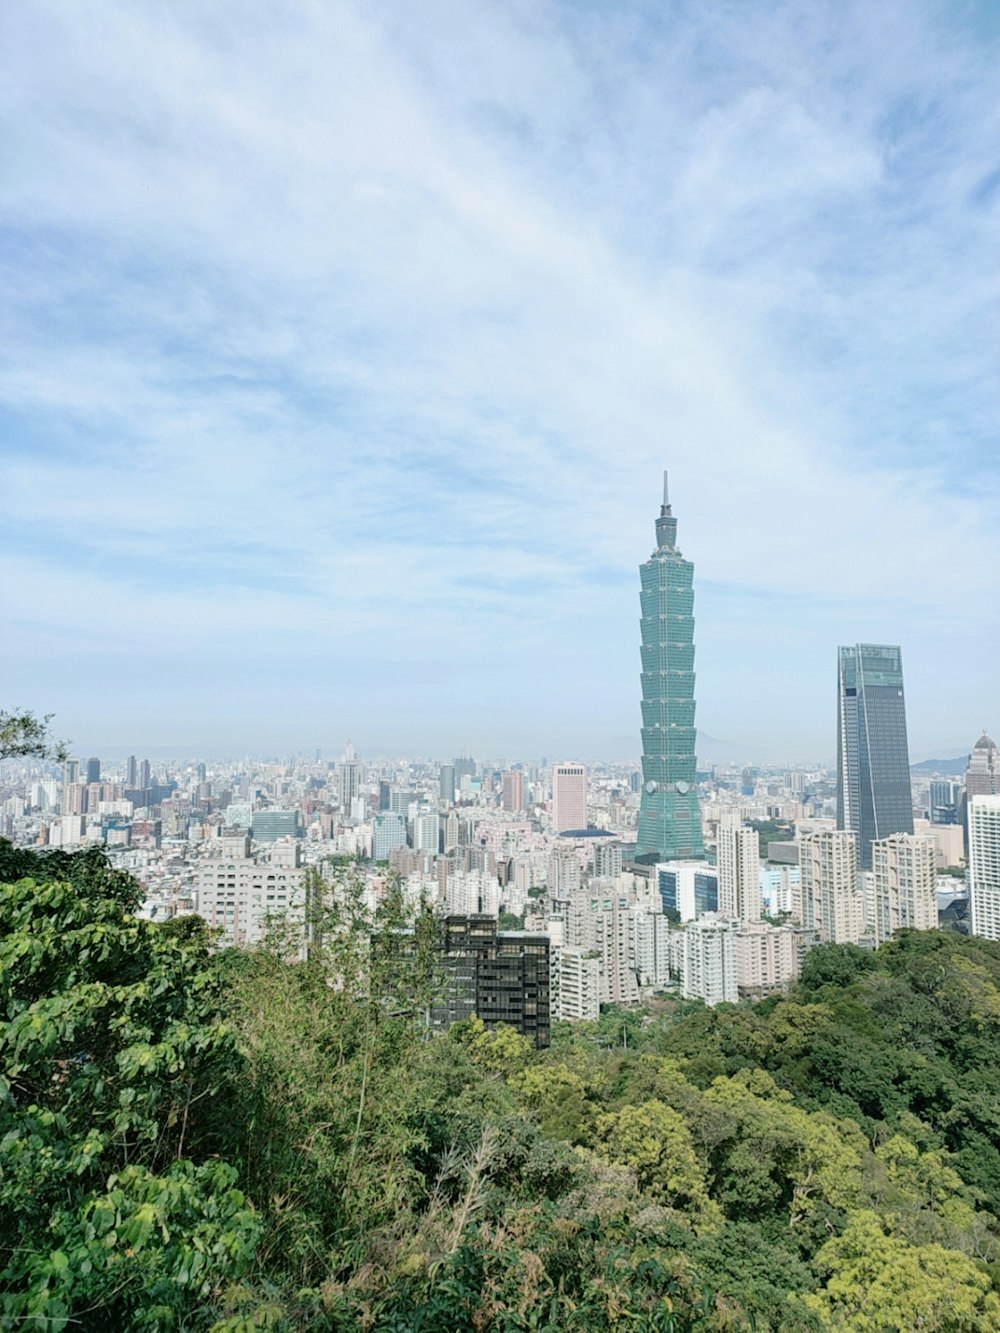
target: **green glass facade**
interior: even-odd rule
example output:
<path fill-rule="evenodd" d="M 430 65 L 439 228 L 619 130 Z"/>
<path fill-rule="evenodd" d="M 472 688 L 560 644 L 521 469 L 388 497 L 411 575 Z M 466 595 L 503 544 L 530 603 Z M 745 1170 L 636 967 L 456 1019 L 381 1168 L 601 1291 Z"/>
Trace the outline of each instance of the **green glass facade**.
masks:
<path fill-rule="evenodd" d="M 638 833 L 637 856 L 642 861 L 703 858 L 704 848 L 696 785 L 694 673 L 693 565 L 676 549 L 676 523 L 667 496 L 665 476 L 664 501 L 656 527 L 657 549 L 640 568 L 642 691 L 642 786 Z"/>

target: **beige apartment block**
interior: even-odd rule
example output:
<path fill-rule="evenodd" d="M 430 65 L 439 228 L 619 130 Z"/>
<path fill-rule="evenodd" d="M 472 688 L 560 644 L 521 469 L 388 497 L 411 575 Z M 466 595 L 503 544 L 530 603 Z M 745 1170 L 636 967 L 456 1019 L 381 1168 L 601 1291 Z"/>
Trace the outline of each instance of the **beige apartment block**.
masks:
<path fill-rule="evenodd" d="M 862 891 L 858 872 L 855 834 L 851 831 L 825 829 L 804 835 L 800 841 L 800 864 L 804 925 L 819 931 L 821 941 L 833 943 L 858 943 L 864 932 L 864 913 Z"/>
<path fill-rule="evenodd" d="M 248 857 L 225 856 L 201 862 L 196 871 L 195 886 L 198 912 L 210 925 L 222 931 L 221 944 L 247 946 L 261 942 L 274 920 L 281 919 L 303 928 L 302 950 L 304 954 L 305 888 L 305 869 L 300 866 L 255 860 Z"/>
<path fill-rule="evenodd" d="M 718 881 L 718 902 L 720 914 L 744 921 L 759 921 L 761 916 L 760 868 L 759 836 L 756 829 L 743 826 L 739 811 L 725 811 L 722 816 L 719 827 L 717 849 Z"/>
<path fill-rule="evenodd" d="M 880 944 L 891 938 L 898 929 L 908 928 L 926 930 L 936 928 L 938 923 L 936 880 L 936 846 L 934 838 L 907 834 L 895 834 L 872 843 L 873 860 L 872 881 L 874 927 L 876 942 Z"/>
<path fill-rule="evenodd" d="M 784 990 L 799 974 L 798 942 L 795 929 L 790 925 L 777 927 L 761 922 L 750 922 L 742 925 L 735 935 L 735 963 L 737 987 L 740 997 L 761 998 Z"/>

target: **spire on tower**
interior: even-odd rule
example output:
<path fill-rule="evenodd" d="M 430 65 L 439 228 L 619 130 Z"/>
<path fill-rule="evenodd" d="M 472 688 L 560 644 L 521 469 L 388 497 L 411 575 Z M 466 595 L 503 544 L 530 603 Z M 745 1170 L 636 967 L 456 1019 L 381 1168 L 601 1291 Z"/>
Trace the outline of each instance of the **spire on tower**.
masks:
<path fill-rule="evenodd" d="M 664 469 L 663 478 L 663 501 L 661 510 L 661 514 L 664 516 L 671 514 L 671 509 L 669 500 L 668 481 L 668 472 Z"/>

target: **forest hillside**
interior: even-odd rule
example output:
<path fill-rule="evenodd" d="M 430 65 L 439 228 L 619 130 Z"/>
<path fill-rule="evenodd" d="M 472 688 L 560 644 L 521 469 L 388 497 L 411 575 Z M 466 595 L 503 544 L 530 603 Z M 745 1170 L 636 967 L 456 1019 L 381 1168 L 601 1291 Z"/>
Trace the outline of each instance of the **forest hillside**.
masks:
<path fill-rule="evenodd" d="M 810 953 L 800 983 L 787 997 L 712 1009 L 667 999 L 646 1010 L 607 1010 L 598 1024 L 556 1025 L 551 1049 L 536 1052 L 513 1029 L 486 1030 L 475 1020 L 431 1037 L 423 1020 L 435 986 L 432 919 L 408 921 L 393 896 L 371 923 L 346 883 L 332 897 L 321 948 L 306 962 L 286 963 L 280 948 L 216 951 L 197 917 L 157 925 L 134 917 L 141 890 L 93 850 L 74 854 L 23 852 L 0 842 L 0 1327 L 79 1329 L 499 1331 L 530 1330 L 720 1330 L 962 1333 L 1000 1328 L 1000 949 L 944 932 L 906 933 L 875 953 L 829 945 Z"/>

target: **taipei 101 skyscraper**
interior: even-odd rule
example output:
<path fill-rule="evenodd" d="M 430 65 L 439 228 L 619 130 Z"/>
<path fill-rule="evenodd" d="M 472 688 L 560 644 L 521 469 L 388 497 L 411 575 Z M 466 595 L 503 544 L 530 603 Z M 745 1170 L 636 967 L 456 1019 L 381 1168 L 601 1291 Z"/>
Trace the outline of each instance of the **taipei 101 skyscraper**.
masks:
<path fill-rule="evenodd" d="M 672 516 L 665 472 L 663 502 L 656 526 L 657 549 L 640 568 L 642 691 L 642 784 L 636 859 L 645 862 L 704 857 L 704 847 L 696 785 L 694 673 L 693 564 L 683 558 L 676 545 L 677 520 Z"/>

